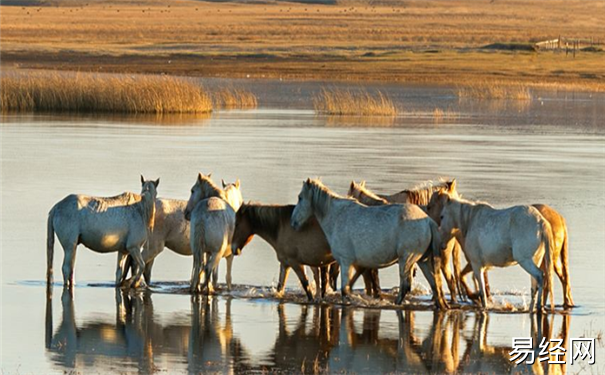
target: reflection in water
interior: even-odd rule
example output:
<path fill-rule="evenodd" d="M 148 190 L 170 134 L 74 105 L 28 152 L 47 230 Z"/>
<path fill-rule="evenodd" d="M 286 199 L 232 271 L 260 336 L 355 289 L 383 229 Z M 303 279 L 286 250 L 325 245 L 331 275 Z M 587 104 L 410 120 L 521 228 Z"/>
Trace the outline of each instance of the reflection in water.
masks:
<path fill-rule="evenodd" d="M 147 292 L 131 293 L 116 290 L 116 324 L 88 319 L 86 323 L 77 327 L 73 296 L 67 289 L 61 296 L 62 313 L 59 325 L 53 333 L 52 298 L 47 297 L 46 314 L 46 346 L 49 357 L 56 366 L 68 369 L 93 368 L 100 372 L 130 369 L 143 373 L 150 373 L 164 368 L 174 372 L 200 373 L 204 372 L 243 373 L 263 371 L 280 372 L 431 373 L 507 373 L 556 374 L 565 372 L 565 365 L 549 365 L 545 362 L 527 367 L 515 367 L 510 361 L 510 345 L 498 346 L 488 344 L 489 314 L 458 311 L 434 312 L 429 322 L 418 323 L 418 316 L 426 317 L 426 313 L 396 310 L 360 309 L 328 305 L 291 305 L 277 304 L 278 328 L 271 351 L 262 364 L 250 354 L 254 348 L 245 344 L 234 330 L 232 314 L 233 298 L 191 297 L 191 324 L 161 324 L 155 315 L 151 294 Z M 554 333 L 554 316 L 532 319 L 532 335 L 534 342 L 559 338 L 567 342 L 571 316 L 563 316 L 559 332 Z M 299 315 L 293 320 L 288 316 L 295 309 L 300 309 Z M 392 314 L 397 317 L 391 324 Z M 537 359 L 539 349 L 534 354 Z"/>

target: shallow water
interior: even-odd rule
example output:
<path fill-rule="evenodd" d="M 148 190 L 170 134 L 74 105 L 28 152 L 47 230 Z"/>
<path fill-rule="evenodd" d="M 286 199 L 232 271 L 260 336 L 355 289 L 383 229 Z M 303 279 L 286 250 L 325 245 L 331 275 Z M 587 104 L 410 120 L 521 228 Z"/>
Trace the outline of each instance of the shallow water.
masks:
<path fill-rule="evenodd" d="M 229 181 L 241 178 L 244 198 L 269 203 L 294 203 L 303 179 L 318 176 L 332 189 L 344 194 L 351 179 L 366 179 L 370 188 L 380 192 L 394 192 L 437 177 L 456 177 L 464 197 L 489 201 L 498 207 L 530 203 L 549 203 L 567 218 L 571 240 L 570 259 L 573 294 L 578 307 L 563 315 L 561 307 L 542 327 L 545 337 L 596 337 L 605 330 L 605 253 L 601 250 L 605 239 L 605 97 L 587 94 L 539 93 L 530 103 L 457 101 L 451 88 L 412 86 L 374 86 L 389 93 L 405 111 L 397 120 L 340 119 L 314 115 L 308 96 L 320 89 L 318 83 L 232 82 L 259 93 L 259 110 L 221 112 L 207 118 L 189 117 L 19 115 L 2 117 L 1 312 L 0 370 L 5 373 L 122 372 L 285 372 L 344 371 L 360 373 L 393 372 L 469 372 L 510 373 L 511 338 L 532 335 L 532 320 L 527 313 L 500 313 L 504 311 L 523 311 L 528 302 L 529 278 L 518 266 L 489 272 L 497 313 L 481 314 L 469 306 L 444 314 L 433 313 L 420 276 L 416 292 L 403 313 L 394 310 L 390 299 L 380 302 L 359 295 L 351 307 L 343 307 L 332 294 L 323 305 L 305 304 L 295 275 L 291 275 L 283 304 L 272 290 L 280 270 L 272 248 L 255 238 L 234 263 L 235 292 L 196 300 L 182 292 L 191 269 L 191 259 L 166 251 L 155 262 L 151 291 L 123 295 L 109 286 L 114 276 L 115 255 L 100 255 L 80 247 L 77 258 L 75 295 L 63 294 L 58 282 L 49 301 L 44 288 L 46 216 L 53 204 L 71 192 L 105 196 L 139 189 L 139 173 L 151 178 L 161 177 L 159 196 L 187 199 L 198 170 Z M 381 271 L 381 283 L 388 295 L 394 293 L 398 275 L 394 267 Z M 589 373 L 605 373 L 605 343 L 597 341 L 596 364 L 583 369 Z M 61 250 L 57 242 L 55 260 L 56 280 L 60 280 Z M 451 111 L 450 115 L 439 119 L 432 115 L 435 108 Z M 562 304 L 559 281 L 554 297 Z M 581 362 L 566 370 L 582 371 Z"/>

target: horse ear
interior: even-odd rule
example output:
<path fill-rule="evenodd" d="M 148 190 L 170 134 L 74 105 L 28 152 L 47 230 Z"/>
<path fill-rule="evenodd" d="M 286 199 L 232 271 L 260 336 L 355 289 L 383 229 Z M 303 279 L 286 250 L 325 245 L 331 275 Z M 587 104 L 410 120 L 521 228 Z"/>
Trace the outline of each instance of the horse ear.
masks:
<path fill-rule="evenodd" d="M 240 179 L 237 179 L 235 183 L 235 187 L 238 189 L 240 188 L 241 182 L 240 184 Z"/>
<path fill-rule="evenodd" d="M 160 182 L 160 178 L 158 178 L 154 183 L 155 187 L 157 188 Z"/>
<path fill-rule="evenodd" d="M 206 176 L 210 179 L 212 175 L 212 173 L 210 173 Z"/>
<path fill-rule="evenodd" d="M 307 182 L 303 182 L 306 183 L 307 185 L 311 184 L 311 179 L 309 178 L 305 181 Z"/>
<path fill-rule="evenodd" d="M 355 181 L 353 181 L 355 180 L 351 181 L 350 185 L 350 189 L 354 189 L 355 187 Z"/>
<path fill-rule="evenodd" d="M 227 187 L 227 185 L 224 180 L 225 179 L 221 179 L 221 181 L 223 189 Z"/>
<path fill-rule="evenodd" d="M 144 184 L 145 182 L 145 180 L 142 174 L 140 176 L 141 183 Z"/>
<path fill-rule="evenodd" d="M 452 179 L 451 181 L 447 183 L 449 192 L 452 192 L 456 191 L 456 186 L 457 184 L 456 179 Z"/>
<path fill-rule="evenodd" d="M 366 184 L 366 182 L 367 181 L 363 180 L 360 182 L 360 186 L 365 188 Z"/>

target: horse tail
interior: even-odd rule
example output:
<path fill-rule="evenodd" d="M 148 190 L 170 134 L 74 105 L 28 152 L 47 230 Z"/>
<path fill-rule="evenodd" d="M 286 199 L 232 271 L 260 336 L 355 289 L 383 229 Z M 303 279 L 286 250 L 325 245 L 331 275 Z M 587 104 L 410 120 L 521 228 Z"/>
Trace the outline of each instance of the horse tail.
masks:
<path fill-rule="evenodd" d="M 48 214 L 47 225 L 47 285 L 52 284 L 53 280 L 53 270 L 54 248 L 55 237 L 54 226 L 54 222 L 55 208 L 54 206 Z"/>
<path fill-rule="evenodd" d="M 553 275 L 553 264 L 554 260 L 553 258 L 554 244 L 554 240 L 551 227 L 549 223 L 546 219 L 542 219 L 542 242 L 545 250 L 544 259 L 544 270 L 545 274 L 544 281 L 544 290 L 548 291 L 548 295 L 550 298 L 551 310 L 554 310 Z M 544 304 L 546 301 L 544 299 Z"/>
<path fill-rule="evenodd" d="M 569 242 L 567 226 L 565 221 L 563 218 L 562 223 L 563 221 L 564 236 L 560 256 L 562 273 L 567 284 L 563 286 L 566 290 L 564 291 L 566 298 L 565 302 L 568 306 L 574 306 L 574 303 L 571 294 L 570 280 L 569 265 L 568 250 Z"/>

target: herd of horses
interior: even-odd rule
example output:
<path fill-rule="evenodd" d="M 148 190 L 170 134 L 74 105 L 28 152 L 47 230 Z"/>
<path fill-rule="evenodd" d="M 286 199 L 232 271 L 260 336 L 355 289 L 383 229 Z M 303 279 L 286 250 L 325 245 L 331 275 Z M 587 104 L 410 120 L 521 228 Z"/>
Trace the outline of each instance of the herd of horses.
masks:
<path fill-rule="evenodd" d="M 96 197 L 72 194 L 55 204 L 49 213 L 47 231 L 47 285 L 52 286 L 55 234 L 64 250 L 63 273 L 64 287 L 73 287 L 76 249 L 79 243 L 98 253 L 117 252 L 116 286 L 140 287 L 151 282 L 151 273 L 155 258 L 167 247 L 180 255 L 194 255 L 190 287 L 192 293 L 212 293 L 218 279 L 218 264 L 223 257 L 227 260 L 227 289 L 232 289 L 232 261 L 257 234 L 273 247 L 280 263 L 278 294 L 283 292 L 290 269 L 294 270 L 309 300 L 323 298 L 329 285 L 336 291 L 336 279 L 340 273 L 340 288 L 343 300 L 347 299 L 356 280 L 362 276 L 367 294 L 380 297 L 381 291 L 377 270 L 399 263 L 399 292 L 394 302 L 400 305 L 410 291 L 416 264 L 431 286 L 434 303 L 441 309 L 450 308 L 442 290 L 442 273 L 450 292 L 450 304 L 469 297 L 485 309 L 490 297 L 487 270 L 493 267 L 505 267 L 518 264 L 532 277 L 530 311 L 542 311 L 549 297 L 554 308 L 552 272 L 556 273 L 562 283 L 565 308 L 575 306 L 571 294 L 568 260 L 568 237 L 565 219 L 551 207 L 539 204 L 497 209 L 486 203 L 463 199 L 457 192 L 455 180 L 430 182 L 421 187 L 389 195 L 374 194 L 362 183 L 351 182 L 347 197 L 339 196 L 317 179 L 304 180 L 296 205 L 272 205 L 243 202 L 239 180 L 229 184 L 222 181 L 222 188 L 214 183 L 211 176 L 199 173 L 188 201 L 156 197 L 159 180 L 146 180 L 141 176 L 141 194 L 127 192 L 113 197 Z M 305 273 L 305 265 L 313 270 L 316 288 L 314 294 Z M 476 293 L 467 284 L 465 276 L 472 272 Z M 467 266 L 460 268 L 461 256 L 467 260 Z M 126 279 L 130 268 L 132 277 Z"/>

